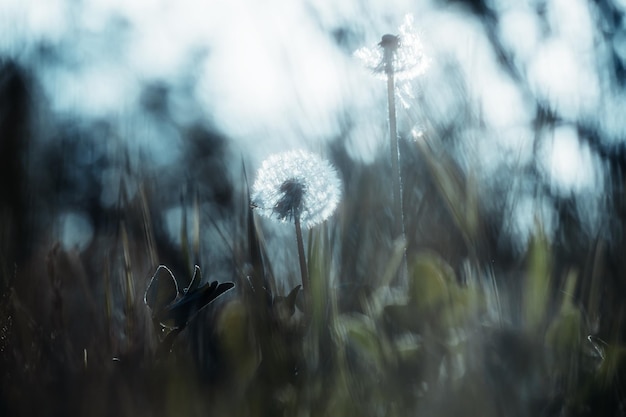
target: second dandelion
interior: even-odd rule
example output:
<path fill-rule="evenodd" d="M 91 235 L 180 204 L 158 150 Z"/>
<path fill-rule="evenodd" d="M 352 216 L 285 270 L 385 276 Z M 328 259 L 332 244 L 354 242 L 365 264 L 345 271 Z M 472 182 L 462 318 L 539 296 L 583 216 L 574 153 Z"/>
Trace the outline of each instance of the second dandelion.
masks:
<path fill-rule="evenodd" d="M 355 56 L 358 58 L 378 76 L 382 76 L 387 82 L 388 113 L 392 176 L 392 189 L 394 222 L 393 239 L 401 238 L 406 241 L 404 226 L 402 192 L 402 182 L 397 130 L 395 96 L 395 79 L 408 80 L 424 73 L 429 65 L 430 59 L 424 54 L 422 44 L 413 29 L 413 15 L 407 15 L 400 29 L 400 35 L 385 34 L 375 48 L 364 47 L 355 52 Z M 405 264 L 400 275 L 404 275 L 406 268 Z M 406 264 L 406 256 L 403 263 Z"/>
<path fill-rule="evenodd" d="M 264 161 L 257 174 L 251 193 L 251 205 L 261 215 L 282 222 L 293 222 L 295 226 L 299 260 L 302 278 L 302 284 L 305 295 L 308 291 L 308 275 L 302 235 L 302 227 L 311 228 L 323 222 L 333 214 L 341 198 L 341 183 L 335 169 L 330 164 L 314 154 L 305 151 L 297 150 L 273 155 Z"/>

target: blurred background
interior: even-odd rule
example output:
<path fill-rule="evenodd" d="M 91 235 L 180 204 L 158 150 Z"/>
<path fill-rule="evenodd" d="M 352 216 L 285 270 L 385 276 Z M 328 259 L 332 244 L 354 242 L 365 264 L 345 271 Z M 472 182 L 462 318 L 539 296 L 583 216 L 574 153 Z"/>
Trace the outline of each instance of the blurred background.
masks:
<path fill-rule="evenodd" d="M 369 308 L 413 302 L 402 294 L 423 271 L 423 254 L 454 278 L 444 288 L 451 294 L 458 288 L 476 290 L 477 320 L 449 326 L 464 329 L 465 351 L 453 354 L 449 339 L 429 347 L 424 327 L 395 330 L 389 340 L 428 350 L 467 358 L 484 351 L 486 367 L 472 371 L 467 364 L 414 372 L 421 376 L 407 384 L 386 362 L 353 366 L 348 354 L 324 365 L 315 357 L 336 346 L 337 334 L 297 340 L 320 349 L 304 356 L 311 375 L 372 373 L 369 367 L 378 366 L 420 401 L 394 398 L 392 408 L 369 402 L 368 415 L 395 415 L 418 410 L 446 415 L 456 410 L 440 406 L 449 386 L 435 390 L 433 381 L 492 379 L 472 392 L 467 383 L 456 386 L 461 411 L 466 397 L 478 396 L 483 415 L 624 415 L 625 270 L 626 71 L 626 2 L 619 0 L 396 0 L 180 2 L 95 0 L 0 0 L 0 349 L 2 372 L 0 415 L 225 414 L 238 395 L 256 398 L 242 387 L 254 385 L 260 337 L 245 304 L 257 238 L 262 246 L 264 275 L 277 298 L 300 283 L 292 228 L 259 219 L 249 222 L 247 189 L 262 161 L 275 152 L 302 148 L 325 156 L 336 168 L 343 182 L 343 201 L 323 233 L 311 230 L 307 250 L 327 253 L 329 305 L 325 321 L 352 329 L 368 345 L 370 338 L 339 319 L 361 313 L 376 330 L 389 320 L 404 323 L 397 312 L 378 317 Z M 396 251 L 392 227 L 386 82 L 353 53 L 363 47 L 375 51 L 383 34 L 398 34 L 411 15 L 409 31 L 420 38 L 429 66 L 422 75 L 397 80 L 396 87 L 409 283 L 396 294 L 384 281 Z M 152 365 L 158 339 L 142 296 L 158 264 L 167 264 L 182 283 L 189 283 L 193 264 L 202 265 L 205 280 L 234 281 L 238 287 L 211 305 L 182 336 L 179 356 L 161 367 Z M 305 415 L 356 412 L 336 398 L 315 409 L 316 388 L 301 389 L 316 378 L 297 383 L 282 381 L 271 395 L 277 403 L 237 411 L 242 415 Z M 552 369 L 553 359 L 542 341 L 566 306 L 576 312 L 576 353 L 548 383 L 526 369 Z M 601 388 L 591 387 L 583 375 L 608 366 Z M 536 400 L 544 384 L 549 384 L 548 399 Z M 307 411 L 285 405 L 294 402 L 312 407 Z M 344 398 L 367 396 L 365 388 Z M 226 392 L 218 406 L 206 404 Z"/>

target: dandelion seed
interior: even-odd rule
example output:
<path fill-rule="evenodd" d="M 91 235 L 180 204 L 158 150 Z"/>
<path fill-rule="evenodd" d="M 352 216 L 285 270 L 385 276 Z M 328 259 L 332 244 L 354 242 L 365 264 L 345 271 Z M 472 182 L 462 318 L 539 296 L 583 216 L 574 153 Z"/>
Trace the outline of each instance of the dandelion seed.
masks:
<path fill-rule="evenodd" d="M 365 66 L 373 70 L 379 78 L 386 79 L 388 74 L 392 71 L 397 80 L 405 80 L 414 78 L 425 73 L 430 64 L 430 58 L 425 54 L 423 45 L 413 26 L 414 20 L 412 15 L 409 14 L 405 16 L 403 24 L 399 28 L 399 35 L 394 35 L 388 34 L 384 35 L 379 43 L 373 47 L 364 47 L 357 50 L 354 55 L 363 62 Z"/>
<path fill-rule="evenodd" d="M 420 123 L 416 123 L 412 128 L 410 132 L 412 138 L 414 142 L 422 141 L 425 136 L 425 130 L 426 132 L 425 126 Z"/>
<path fill-rule="evenodd" d="M 251 199 L 252 204 L 259 214 L 283 222 L 293 222 L 297 217 L 304 228 L 310 228 L 326 220 L 335 211 L 341 196 L 341 190 L 340 181 L 335 170 L 330 164 L 313 154 L 303 151 L 290 151 L 271 156 L 263 162 L 252 188 Z"/>

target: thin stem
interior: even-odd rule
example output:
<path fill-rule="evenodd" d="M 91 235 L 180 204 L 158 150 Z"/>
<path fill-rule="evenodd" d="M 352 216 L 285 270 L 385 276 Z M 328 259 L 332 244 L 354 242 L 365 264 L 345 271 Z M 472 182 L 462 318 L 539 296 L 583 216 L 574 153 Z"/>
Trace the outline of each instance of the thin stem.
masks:
<path fill-rule="evenodd" d="M 302 231 L 299 216 L 295 217 L 295 223 L 298 253 L 301 272 L 303 289 L 305 291 L 307 291 L 309 286 L 308 279 L 308 274 L 305 256 L 303 242 Z"/>
<path fill-rule="evenodd" d="M 394 214 L 396 219 L 400 219 L 400 222 L 396 221 L 395 237 L 402 235 L 402 206 L 401 179 L 399 160 L 400 157 L 399 152 L 395 106 L 394 77 L 393 70 L 387 72 L 388 111 L 389 115 L 390 144 L 391 154 L 392 174 L 394 206 Z"/>
<path fill-rule="evenodd" d="M 393 239 L 401 238 L 406 240 L 404 225 L 403 210 L 403 203 L 399 148 L 398 141 L 396 116 L 395 93 L 395 81 L 393 63 L 393 54 L 391 50 L 386 50 L 384 55 L 385 63 L 385 71 L 387 78 L 387 90 L 389 123 L 391 156 L 393 197 L 393 206 L 394 222 Z M 406 251 L 405 251 L 398 277 L 404 282 L 407 270 L 406 259 Z"/>
<path fill-rule="evenodd" d="M 302 284 L 302 288 L 304 293 L 305 303 L 305 313 L 308 312 L 308 308 L 309 288 L 309 281 L 308 272 L 305 255 L 304 248 L 300 218 L 299 214 L 295 214 L 295 224 L 297 245 L 300 268 L 301 272 Z"/>

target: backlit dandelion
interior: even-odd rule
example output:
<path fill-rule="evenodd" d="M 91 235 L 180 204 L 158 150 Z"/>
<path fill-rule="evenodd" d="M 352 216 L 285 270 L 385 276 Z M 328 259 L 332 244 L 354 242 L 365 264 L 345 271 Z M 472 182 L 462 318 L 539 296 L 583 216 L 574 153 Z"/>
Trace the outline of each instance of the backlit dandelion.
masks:
<path fill-rule="evenodd" d="M 354 55 L 363 62 L 365 66 L 373 70 L 381 79 L 386 79 L 389 72 L 393 72 L 395 78 L 401 80 L 412 79 L 425 73 L 430 64 L 430 58 L 425 54 L 423 45 L 419 37 L 414 28 L 414 20 L 413 15 L 409 14 L 405 16 L 403 24 L 399 28 L 399 35 L 394 35 L 388 34 L 384 35 L 379 43 L 372 47 L 364 47 L 357 50 Z"/>
<path fill-rule="evenodd" d="M 310 228 L 324 221 L 331 216 L 338 204 L 341 194 L 340 181 L 335 170 L 330 164 L 313 154 L 303 151 L 289 151 L 284 153 L 273 155 L 263 162 L 253 186 L 251 196 L 251 206 L 262 215 L 283 222 L 293 222 L 295 226 L 298 254 L 302 279 L 302 285 L 305 298 L 305 315 L 310 319 L 310 310 L 308 274 L 302 234 L 302 226 Z"/>
<path fill-rule="evenodd" d="M 263 162 L 252 188 L 251 198 L 253 206 L 260 215 L 284 222 L 293 222 L 297 217 L 303 227 L 310 228 L 324 221 L 331 216 L 336 208 L 341 196 L 341 188 L 340 181 L 335 170 L 331 165 L 314 154 L 303 151 L 289 151 L 271 156 Z"/>
<path fill-rule="evenodd" d="M 387 80 L 388 115 L 389 119 L 390 145 L 392 172 L 393 211 L 395 220 L 394 224 L 393 237 L 406 240 L 404 228 L 402 193 L 402 182 L 400 166 L 400 158 L 397 133 L 396 108 L 395 102 L 396 90 L 395 79 L 405 80 L 413 78 L 424 73 L 429 66 L 430 60 L 425 54 L 420 40 L 413 28 L 413 18 L 410 14 L 405 16 L 403 24 L 399 28 L 400 35 L 385 34 L 375 48 L 364 47 L 356 51 L 354 55 L 358 58 L 377 75 Z M 406 271 L 406 256 L 405 258 L 400 276 L 405 275 Z"/>

